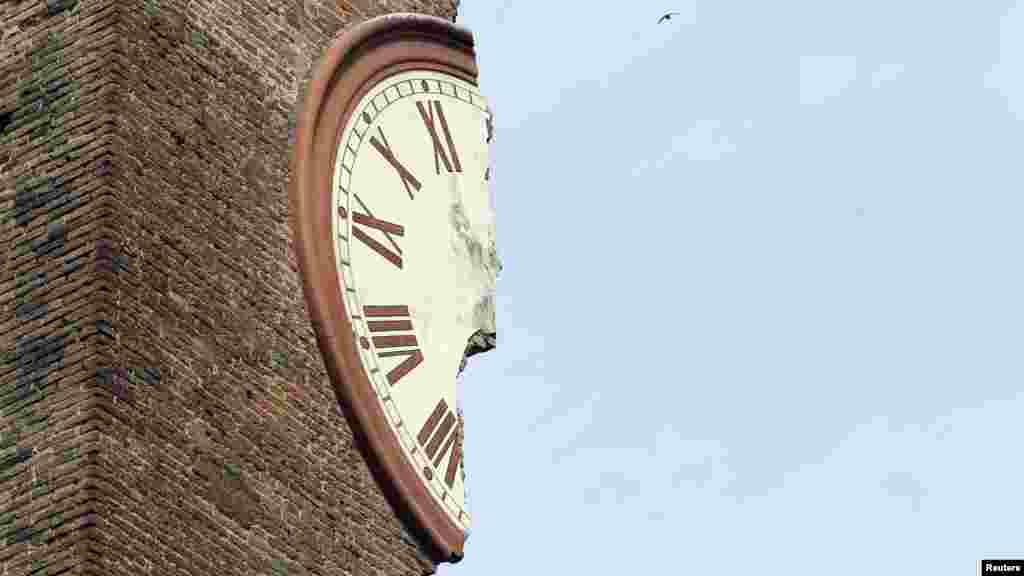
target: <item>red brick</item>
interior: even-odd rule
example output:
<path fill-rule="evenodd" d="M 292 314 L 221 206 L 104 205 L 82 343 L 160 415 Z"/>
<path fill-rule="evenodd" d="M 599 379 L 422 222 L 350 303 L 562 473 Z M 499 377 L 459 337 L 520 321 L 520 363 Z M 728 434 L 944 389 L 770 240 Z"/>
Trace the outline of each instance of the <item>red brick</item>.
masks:
<path fill-rule="evenodd" d="M 282 565 L 292 574 L 429 574 L 435 565 L 415 547 L 368 470 L 329 383 L 306 313 L 288 222 L 289 126 L 313 65 L 342 28 L 387 11 L 423 12 L 453 19 L 457 0 L 318 1 L 234 0 L 78 0 L 77 5 L 48 16 L 46 1 L 0 1 L 0 211 L 9 216 L 0 225 L 0 352 L 17 355 L 0 363 L 0 394 L 10 407 L 0 421 L 3 454 L 29 454 L 26 460 L 0 471 L 0 516 L 14 515 L 11 526 L 39 531 L 36 539 L 0 546 L 4 573 L 21 576 L 46 565 L 49 573 L 121 575 L 263 575 Z M 62 109 L 73 97 L 45 101 L 26 97 L 32 81 L 45 76 L 75 83 L 77 109 Z M 17 186 L 26 178 L 58 179 L 29 202 Z M 13 129 L 12 115 L 36 115 Z M 57 62 L 43 71 L 39 62 Z"/>

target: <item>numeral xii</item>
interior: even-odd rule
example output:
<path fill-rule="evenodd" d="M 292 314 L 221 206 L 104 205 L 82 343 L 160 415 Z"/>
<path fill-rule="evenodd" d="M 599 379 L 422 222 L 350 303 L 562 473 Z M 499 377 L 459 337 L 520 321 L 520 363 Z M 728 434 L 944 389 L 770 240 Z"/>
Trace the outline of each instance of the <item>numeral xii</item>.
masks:
<path fill-rule="evenodd" d="M 441 103 L 437 100 L 428 100 L 425 107 L 423 101 L 417 101 L 416 104 L 421 118 L 426 126 L 432 142 L 434 155 L 436 173 L 440 175 L 440 165 L 439 161 L 443 163 L 447 172 L 462 173 L 462 168 Z M 444 137 L 444 145 L 442 142 L 435 124 L 435 113 Z"/>

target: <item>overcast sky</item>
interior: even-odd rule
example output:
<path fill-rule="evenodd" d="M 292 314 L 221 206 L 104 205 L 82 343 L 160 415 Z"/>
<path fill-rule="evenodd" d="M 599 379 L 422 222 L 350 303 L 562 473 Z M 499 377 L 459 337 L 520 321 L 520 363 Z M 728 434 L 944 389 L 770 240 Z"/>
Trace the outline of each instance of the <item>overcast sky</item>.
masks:
<path fill-rule="evenodd" d="M 496 111 L 493 179 L 503 271 L 498 287 L 499 348 L 470 361 L 461 393 L 466 419 L 466 469 L 474 527 L 461 564 L 440 567 L 443 575 L 606 574 L 702 574 L 742 566 L 770 576 L 833 575 L 897 574 L 967 575 L 982 557 L 1024 557 L 1021 446 L 1024 404 L 1024 2 L 752 0 L 599 3 L 579 0 L 463 0 L 458 21 L 475 33 L 482 88 Z M 654 23 L 669 8 L 683 13 L 668 23 Z"/>

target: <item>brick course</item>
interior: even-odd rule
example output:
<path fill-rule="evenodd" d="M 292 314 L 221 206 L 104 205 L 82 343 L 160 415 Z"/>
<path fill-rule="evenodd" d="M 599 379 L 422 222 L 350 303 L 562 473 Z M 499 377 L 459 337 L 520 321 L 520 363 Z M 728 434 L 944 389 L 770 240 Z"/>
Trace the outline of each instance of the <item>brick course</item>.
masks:
<path fill-rule="evenodd" d="M 313 65 L 341 29 L 384 12 L 413 11 L 454 19 L 456 0 L 292 0 L 7 0 L 0 3 L 0 488 L 0 575 L 81 574 L 240 575 L 430 574 L 435 566 L 399 521 L 367 469 L 327 378 L 309 322 L 292 249 L 287 196 L 288 163 L 298 101 Z"/>

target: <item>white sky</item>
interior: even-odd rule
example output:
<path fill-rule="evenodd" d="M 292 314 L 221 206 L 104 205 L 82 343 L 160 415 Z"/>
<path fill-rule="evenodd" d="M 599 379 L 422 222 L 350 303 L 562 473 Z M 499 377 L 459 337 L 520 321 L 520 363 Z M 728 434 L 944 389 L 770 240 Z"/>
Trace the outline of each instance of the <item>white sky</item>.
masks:
<path fill-rule="evenodd" d="M 498 285 L 499 349 L 470 361 L 461 392 L 466 418 L 466 466 L 474 524 L 462 564 L 441 566 L 442 575 L 605 574 L 704 574 L 740 566 L 767 575 L 836 575 L 913 573 L 956 576 L 973 574 L 978 558 L 1024 557 L 1021 445 L 1024 404 L 1024 194 L 1024 6 L 1007 1 L 804 1 L 616 2 L 612 11 L 591 0 L 462 0 L 460 22 L 476 34 L 482 88 L 496 111 L 494 186 L 503 274 Z M 658 26 L 656 19 L 669 8 L 684 16 Z"/>

